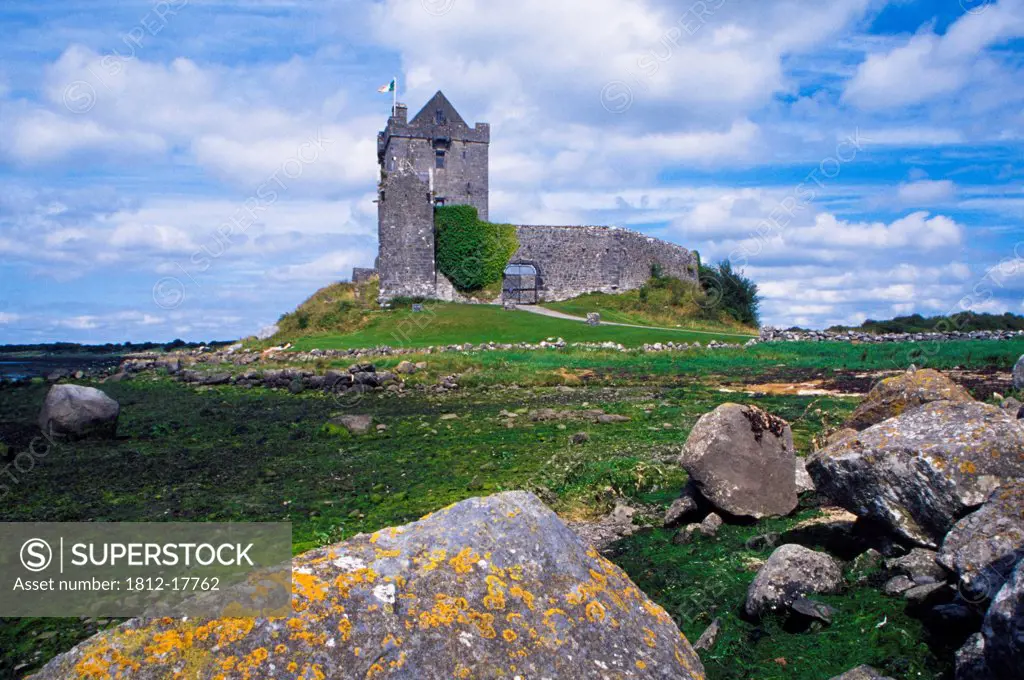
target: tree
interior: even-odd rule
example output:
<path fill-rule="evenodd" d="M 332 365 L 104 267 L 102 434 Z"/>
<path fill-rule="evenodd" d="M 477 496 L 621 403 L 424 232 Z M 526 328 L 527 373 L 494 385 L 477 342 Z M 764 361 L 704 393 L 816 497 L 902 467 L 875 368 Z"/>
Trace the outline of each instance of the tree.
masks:
<path fill-rule="evenodd" d="M 761 300 L 756 283 L 746 277 L 740 272 L 733 269 L 730 261 L 726 259 L 721 261 L 717 266 L 700 265 L 700 282 L 709 302 L 721 308 L 738 321 L 746 325 L 759 326 L 759 308 Z"/>

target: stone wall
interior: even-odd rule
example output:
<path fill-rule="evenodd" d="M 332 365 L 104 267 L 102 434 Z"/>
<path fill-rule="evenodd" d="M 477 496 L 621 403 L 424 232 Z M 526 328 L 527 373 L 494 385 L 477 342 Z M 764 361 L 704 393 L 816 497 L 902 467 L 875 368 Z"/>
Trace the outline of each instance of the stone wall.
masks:
<path fill-rule="evenodd" d="M 532 264 L 538 271 L 538 298 L 543 301 L 563 300 L 590 292 L 616 293 L 639 288 L 649 279 L 652 264 L 657 262 L 665 275 L 697 281 L 697 260 L 694 254 L 680 246 L 624 229 L 606 227 L 516 226 L 520 247 L 511 258 L 510 263 Z"/>
<path fill-rule="evenodd" d="M 354 267 L 352 275 L 352 282 L 358 284 L 364 283 L 368 281 L 378 274 L 377 270 L 372 268 Z"/>
<path fill-rule="evenodd" d="M 378 220 L 380 295 L 381 302 L 397 297 L 434 297 L 436 282 L 433 204 L 430 198 L 428 185 L 412 173 L 397 171 L 382 177 L 378 205 Z"/>

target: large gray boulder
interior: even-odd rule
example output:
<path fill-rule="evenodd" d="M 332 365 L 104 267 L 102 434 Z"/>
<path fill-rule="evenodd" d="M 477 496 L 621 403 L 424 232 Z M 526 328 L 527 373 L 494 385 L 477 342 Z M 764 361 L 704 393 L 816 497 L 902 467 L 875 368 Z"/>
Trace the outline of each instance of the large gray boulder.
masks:
<path fill-rule="evenodd" d="M 1024 666 L 1024 562 L 1020 562 L 1009 579 L 995 597 L 985 617 L 982 627 L 985 661 L 992 678 L 996 680 L 1015 680 L 1021 677 L 1021 670 Z"/>
<path fill-rule="evenodd" d="M 970 402 L 974 399 L 966 390 L 939 372 L 932 369 L 915 369 L 899 375 L 884 379 L 874 386 L 844 426 L 857 430 L 862 430 L 890 418 L 895 417 L 924 404 L 936 401 Z"/>
<path fill-rule="evenodd" d="M 1024 390 L 1024 354 L 1018 360 L 1013 369 L 1012 375 L 1013 385 L 1016 390 Z"/>
<path fill-rule="evenodd" d="M 114 437 L 120 410 L 119 403 L 96 388 L 69 384 L 62 384 L 51 387 L 45 399 L 38 421 L 40 427 L 47 436 L 57 438 Z"/>
<path fill-rule="evenodd" d="M 258 619 L 241 626 L 219 621 L 137 620 L 99 634 L 50 662 L 36 680 L 54 680 L 78 677 L 77 664 L 103 668 L 109 676 L 132 680 L 164 680 L 188 664 L 189 677 L 211 678 L 245 659 L 254 677 L 349 678 L 383 677 L 422 680 L 461 678 L 647 678 L 693 680 L 704 677 L 703 665 L 667 613 L 643 594 L 621 570 L 582 542 L 531 493 L 511 492 L 460 502 L 409 525 L 361 536 L 301 555 L 293 560 L 294 612 L 289 618 Z M 231 635 L 189 635 L 201 626 L 216 630 L 222 622 Z M 173 645 L 165 645 L 169 631 L 177 631 Z M 166 649 L 160 656 L 146 650 Z"/>
<path fill-rule="evenodd" d="M 982 504 L 993 490 L 1011 479 L 1024 477 L 1024 430 L 1013 417 L 997 407 L 977 402 L 938 401 L 924 405 L 835 443 L 813 455 L 806 466 L 819 492 L 858 516 L 881 522 L 898 535 L 927 547 L 936 548 L 958 519 Z"/>
<path fill-rule="evenodd" d="M 843 584 L 842 566 L 828 554 L 814 551 L 796 544 L 785 544 L 776 549 L 761 568 L 748 589 L 745 611 L 749 617 L 758 618 L 769 612 L 787 609 L 798 599 L 809 594 L 839 593 Z"/>
<path fill-rule="evenodd" d="M 1006 484 L 995 491 L 981 508 L 960 520 L 946 536 L 938 556 L 938 562 L 959 577 L 960 591 L 967 599 L 975 602 L 990 599 L 999 591 L 1016 565 L 1024 556 L 1024 480 L 1016 480 Z"/>
<path fill-rule="evenodd" d="M 756 407 L 727 403 L 701 417 L 691 431 L 682 451 L 680 462 L 702 495 L 716 507 L 732 515 L 759 518 L 789 514 L 798 504 L 795 477 L 796 463 L 791 429 L 787 422 Z"/>

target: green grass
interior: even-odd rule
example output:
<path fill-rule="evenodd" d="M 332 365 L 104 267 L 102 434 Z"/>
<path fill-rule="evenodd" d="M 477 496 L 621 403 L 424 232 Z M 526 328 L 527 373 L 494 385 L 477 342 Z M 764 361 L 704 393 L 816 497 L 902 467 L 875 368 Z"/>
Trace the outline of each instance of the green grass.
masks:
<path fill-rule="evenodd" d="M 161 378 L 141 378 L 101 386 L 123 405 L 118 440 L 62 444 L 12 485 L 0 508 L 0 521 L 291 521 L 295 553 L 387 526 L 401 525 L 455 501 L 508 489 L 536 488 L 559 513 L 576 518 L 608 511 L 616 493 L 653 507 L 648 516 L 657 516 L 685 484 L 685 474 L 675 463 L 679 447 L 700 415 L 729 400 L 752 401 L 792 422 L 798 452 L 807 453 L 814 437 L 852 411 L 856 400 L 841 397 L 747 396 L 719 392 L 721 383 L 752 382 L 784 374 L 796 379 L 905 367 L 910 354 L 924 346 L 793 343 L 729 350 L 650 354 L 576 350 L 424 354 L 428 369 L 411 377 L 404 397 L 371 394 L 352 411 L 372 414 L 388 428 L 359 438 L 327 431 L 323 424 L 341 408 L 328 395 L 225 387 L 195 389 Z M 674 547 L 666 530 L 646 531 L 620 543 L 616 560 L 654 600 L 666 607 L 693 641 L 714 614 L 727 622 L 719 646 L 704 658 L 712 680 L 752 677 L 820 680 L 861 663 L 874 663 L 897 678 L 934 678 L 947 662 L 922 646 L 919 624 L 903 614 L 900 603 L 861 587 L 828 599 L 840 612 L 833 627 L 796 635 L 771 622 L 756 627 L 735 616 L 754 573 L 745 567 L 751 558 L 765 558 L 742 547 L 751 534 L 788 527 L 812 511 L 794 517 L 723 529 L 719 540 Z M 73 619 L 0 620 L 0 677 L 19 677 L 108 623 Z M 0 387 L 0 438 L 17 454 L 38 432 L 35 420 L 47 386 Z M 1024 350 L 1024 341 L 947 343 L 928 361 L 935 366 L 1008 370 Z M 600 425 L 582 421 L 530 423 L 526 411 L 546 407 L 564 409 L 599 408 L 631 417 L 627 423 Z M 462 390 L 437 396 L 417 389 L 449 373 L 459 373 Z M 588 431 L 592 440 L 580 447 L 568 443 L 576 431 Z M 510 429 L 499 412 L 504 409 L 521 412 Z M 389 357 L 378 364 L 392 367 L 401 357 Z M 492 310 L 506 319 L 517 315 Z"/>
<path fill-rule="evenodd" d="M 325 333 L 296 338 L 275 337 L 275 342 L 291 339 L 298 350 L 363 348 L 384 345 L 395 347 L 421 347 L 468 343 L 477 344 L 490 341 L 506 343 L 539 342 L 548 338 L 560 337 L 569 342 L 616 342 L 632 347 L 654 342 L 700 342 L 704 345 L 712 339 L 727 342 L 745 341 L 748 337 L 728 333 L 694 333 L 678 330 L 643 329 L 609 326 L 592 327 L 580 322 L 546 317 L 522 311 L 504 311 L 500 306 L 427 303 L 425 312 L 414 314 L 409 307 L 370 313 L 370 321 L 366 326 L 349 333 Z"/>
<path fill-rule="evenodd" d="M 564 313 L 582 317 L 591 312 L 601 313 L 602 321 L 649 326 L 723 332 L 756 337 L 757 331 L 739 323 L 725 312 L 715 308 L 713 304 L 695 284 L 673 279 L 650 279 L 642 288 L 614 294 L 588 293 L 566 301 L 542 303 L 544 307 Z"/>

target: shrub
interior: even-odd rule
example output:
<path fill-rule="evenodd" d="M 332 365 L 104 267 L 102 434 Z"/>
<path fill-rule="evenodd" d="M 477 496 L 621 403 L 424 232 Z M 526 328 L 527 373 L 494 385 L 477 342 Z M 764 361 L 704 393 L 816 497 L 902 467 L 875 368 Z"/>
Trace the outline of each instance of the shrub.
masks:
<path fill-rule="evenodd" d="M 462 292 L 475 291 L 499 283 L 512 255 L 519 247 L 514 225 L 487 223 L 479 219 L 476 208 L 469 206 L 442 206 L 435 209 L 436 241 L 436 257 L 439 270 Z"/>
<path fill-rule="evenodd" d="M 723 260 L 716 266 L 700 266 L 699 279 L 707 299 L 707 309 L 712 310 L 720 308 L 738 321 L 746 325 L 759 326 L 759 306 L 761 301 L 757 285 L 737 271 L 733 269 L 729 260 Z"/>

